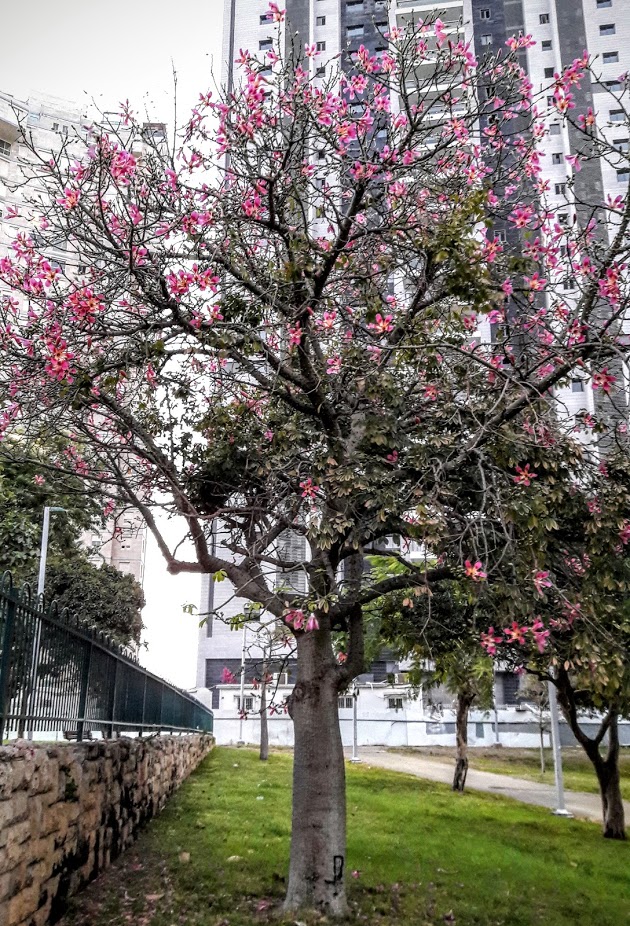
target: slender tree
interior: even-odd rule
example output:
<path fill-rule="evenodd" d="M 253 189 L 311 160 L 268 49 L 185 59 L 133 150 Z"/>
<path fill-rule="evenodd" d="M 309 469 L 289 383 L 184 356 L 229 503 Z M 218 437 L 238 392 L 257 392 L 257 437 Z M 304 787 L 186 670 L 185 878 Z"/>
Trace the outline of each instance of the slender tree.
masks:
<path fill-rule="evenodd" d="M 558 390 L 576 370 L 589 370 L 598 389 L 611 392 L 614 360 L 625 360 L 629 346 L 617 333 L 627 302 L 628 202 L 591 204 L 611 232 L 603 237 L 589 221 L 564 224 L 546 201 L 537 140 L 545 136 L 545 93 L 537 101 L 517 56 L 533 40 L 524 35 L 479 63 L 465 42 L 452 43 L 438 18 L 390 32 L 387 51 L 375 57 L 360 48 L 352 72 L 340 74 L 332 61 L 324 82 L 310 66 L 316 48 L 284 52 L 278 43 L 262 58 L 243 50 L 233 91 L 202 95 L 172 154 L 151 141 L 126 106 L 119 125 L 98 128 L 44 160 L 31 149 L 32 213 L 44 245 L 36 245 L 26 226 L 0 264 L 0 276 L 15 294 L 4 300 L 0 319 L 2 434 L 18 429 L 26 437 L 59 428 L 72 437 L 75 464 L 100 485 L 111 485 L 142 513 L 172 572 L 222 573 L 241 597 L 260 604 L 295 636 L 298 676 L 289 704 L 295 732 L 292 839 L 286 910 L 310 905 L 335 916 L 347 910 L 344 763 L 337 713 L 338 694 L 363 667 L 364 607 L 394 591 L 427 588 L 457 576 L 479 584 L 513 552 L 515 536 L 505 512 L 516 470 L 525 477 L 530 456 L 544 452 L 550 433 L 561 443 L 574 441 Z M 380 581 L 361 568 L 366 549 L 393 534 L 429 553 L 429 558 L 403 556 L 405 571 Z M 589 79 L 589 63 L 579 59 L 558 76 L 551 91 L 555 118 L 571 118 L 586 139 L 594 136 L 591 115 L 573 111 L 575 85 Z M 179 518 L 195 553 L 188 561 L 169 546 L 160 529 L 160 510 Z M 66 271 L 50 265 L 45 248 L 61 237 L 70 244 Z M 528 245 L 514 249 L 492 230 L 501 219 Z M 304 592 L 277 585 L 276 576 L 295 570 L 305 575 Z M 217 520 L 225 528 L 227 557 L 212 551 L 211 525 Z M 347 633 L 347 659 L 339 664 L 332 641 L 338 630 Z M 302 555 L 280 541 L 288 529 L 304 540 Z M 576 289 L 566 293 L 567 258 Z M 477 85 L 496 87 L 496 94 L 477 94 Z"/>

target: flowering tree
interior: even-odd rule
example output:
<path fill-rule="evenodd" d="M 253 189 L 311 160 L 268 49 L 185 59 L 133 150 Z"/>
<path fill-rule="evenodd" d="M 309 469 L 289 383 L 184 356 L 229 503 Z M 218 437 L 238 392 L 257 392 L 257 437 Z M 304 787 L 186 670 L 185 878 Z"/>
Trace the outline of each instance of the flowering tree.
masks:
<path fill-rule="evenodd" d="M 630 641 L 630 624 L 627 600 L 630 572 L 627 545 L 630 540 L 630 471 L 626 452 L 616 451 L 592 473 L 574 461 L 569 465 L 547 453 L 543 472 L 537 464 L 513 511 L 521 538 L 520 556 L 510 562 L 511 574 L 495 581 L 478 600 L 480 611 L 497 615 L 496 626 L 482 633 L 482 643 L 488 653 L 557 686 L 558 699 L 570 729 L 592 763 L 598 779 L 602 801 L 604 837 L 625 839 L 624 809 L 619 780 L 618 718 L 630 715 L 630 674 L 627 657 Z M 608 740 L 605 754 L 601 754 L 606 735 Z"/>
<path fill-rule="evenodd" d="M 91 480 L 114 487 L 142 513 L 171 571 L 227 575 L 240 597 L 259 604 L 285 625 L 297 648 L 297 681 L 289 703 L 295 732 L 292 847 L 286 907 L 315 906 L 334 915 L 346 911 L 344 765 L 337 714 L 337 694 L 364 667 L 363 608 L 395 590 L 422 588 L 465 575 L 473 588 L 511 555 L 515 536 L 503 513 L 518 481 L 528 481 L 533 456 L 544 456 L 551 434 L 575 442 L 557 390 L 575 370 L 591 371 L 600 393 L 613 393 L 615 362 L 628 354 L 618 330 L 628 298 L 624 269 L 629 213 L 626 201 L 592 204 L 611 239 L 590 222 L 562 224 L 546 202 L 537 147 L 546 123 L 517 56 L 529 37 L 479 63 L 465 43 L 451 43 L 439 19 L 391 33 L 387 52 L 375 57 L 361 49 L 350 71 L 321 80 L 309 63 L 317 50 L 283 56 L 280 42 L 262 59 L 243 50 L 234 91 L 202 95 L 172 154 L 146 142 L 141 157 L 132 153 L 143 129 L 125 107 L 120 128 L 93 129 L 80 156 L 73 159 L 72 143 L 50 161 L 32 160 L 34 212 L 42 247 L 24 230 L 0 265 L 0 276 L 15 291 L 2 308 L 2 433 L 62 430 L 72 441 L 74 463 Z M 403 573 L 379 579 L 362 569 L 365 549 L 393 534 L 427 552 L 426 560 L 393 553 L 407 565 Z M 588 78 L 588 62 L 579 60 L 555 80 L 555 116 L 571 118 L 574 85 Z M 160 510 L 180 519 L 195 552 L 188 560 L 169 547 L 160 530 Z M 44 247 L 64 237 L 77 272 L 51 266 Z M 213 553 L 211 525 L 221 522 L 230 556 Z M 303 592 L 277 582 L 278 572 L 304 575 Z M 347 632 L 346 660 L 334 657 L 333 634 Z M 303 539 L 304 553 L 287 555 L 286 530 Z M 493 229 L 502 220 L 518 245 L 506 244 Z M 564 247 L 577 286 L 568 299 Z M 589 114 L 581 114 L 589 153 L 594 133 Z M 603 424 L 613 436 L 614 415 Z"/>

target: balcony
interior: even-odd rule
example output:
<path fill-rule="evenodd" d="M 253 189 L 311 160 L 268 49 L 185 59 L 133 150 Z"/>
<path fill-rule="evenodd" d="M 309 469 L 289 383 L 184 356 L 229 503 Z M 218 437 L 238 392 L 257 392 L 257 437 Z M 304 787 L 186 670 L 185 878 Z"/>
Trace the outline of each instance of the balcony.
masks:
<path fill-rule="evenodd" d="M 10 102 L 0 97 L 0 138 L 8 142 L 13 143 L 18 137 L 20 131 L 17 117 L 12 107 Z"/>

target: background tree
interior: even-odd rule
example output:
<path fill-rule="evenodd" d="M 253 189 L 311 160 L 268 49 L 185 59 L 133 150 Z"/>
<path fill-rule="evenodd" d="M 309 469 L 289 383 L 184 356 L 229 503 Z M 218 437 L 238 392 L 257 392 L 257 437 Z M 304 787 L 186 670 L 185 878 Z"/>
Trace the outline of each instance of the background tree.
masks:
<path fill-rule="evenodd" d="M 491 628 L 481 635 L 486 650 L 556 685 L 559 703 L 569 727 L 594 766 L 602 799 L 604 836 L 615 839 L 625 839 L 624 809 L 619 784 L 618 718 L 630 716 L 630 612 L 627 605 L 630 573 L 627 545 L 630 540 L 630 468 L 626 451 L 617 450 L 588 474 L 576 464 L 561 464 L 555 452 L 547 454 L 543 466 L 531 468 L 527 485 L 521 484 L 520 498 L 512 511 L 521 537 L 519 558 L 511 562 L 512 577 L 497 580 L 479 602 L 487 613 L 512 617 L 512 623 L 502 629 Z M 584 724 L 596 722 L 595 735 L 588 735 Z M 583 477 L 579 482 L 574 475 L 579 471 Z"/>
<path fill-rule="evenodd" d="M 390 595 L 381 605 L 381 631 L 385 639 L 393 645 L 400 658 L 412 660 L 410 682 L 428 693 L 437 686 L 445 687 L 456 698 L 456 763 L 453 781 L 453 790 L 464 791 L 468 767 L 468 721 L 470 709 L 475 705 L 482 710 L 491 709 L 493 702 L 494 675 L 492 660 L 485 656 L 479 645 L 479 630 L 474 590 L 460 582 L 446 582 L 434 589 L 419 595 L 405 596 L 400 593 Z M 383 562 L 381 568 L 392 569 L 392 562 Z"/>
<path fill-rule="evenodd" d="M 512 557 L 516 536 L 506 515 L 515 475 L 527 474 L 530 456 L 544 455 L 551 436 L 562 446 L 576 442 L 554 390 L 578 368 L 589 367 L 599 388 L 611 391 L 611 358 L 626 359 L 629 345 L 617 334 L 627 303 L 628 202 L 592 205 L 614 227 L 608 244 L 591 225 L 561 223 L 546 200 L 536 139 L 547 131 L 517 54 L 532 41 L 522 36 L 479 63 L 464 42 L 452 43 L 438 17 L 391 33 L 387 51 L 377 57 L 360 48 L 351 74 L 334 72 L 322 83 L 307 63 L 317 52 L 309 47 L 283 60 L 280 43 L 258 58 L 244 49 L 233 90 L 203 94 L 172 153 L 146 143 L 146 134 L 125 107 L 119 124 L 93 130 L 84 147 L 73 139 L 49 162 L 31 150 L 34 217 L 44 242 L 37 248 L 26 229 L 0 264 L 0 277 L 29 304 L 25 312 L 16 296 L 4 301 L 0 319 L 2 429 L 35 435 L 54 427 L 72 436 L 76 465 L 99 485 L 108 487 L 140 510 L 172 572 L 223 573 L 242 597 L 260 604 L 295 636 L 298 676 L 289 704 L 295 732 L 292 838 L 286 909 L 310 905 L 335 916 L 346 912 L 344 760 L 338 721 L 338 693 L 364 668 L 364 607 L 392 592 L 432 586 L 456 577 L 478 583 Z M 361 568 L 367 548 L 393 534 L 430 552 L 429 562 L 404 558 L 405 572 L 380 581 Z M 579 60 L 556 78 L 552 92 L 560 119 L 572 112 L 574 84 L 589 79 L 588 62 Z M 195 554 L 186 561 L 161 533 L 160 510 L 178 518 Z M 76 258 L 76 272 L 51 267 L 45 248 L 62 235 Z M 529 240 L 526 255 L 503 243 L 491 228 L 500 216 Z M 227 556 L 216 555 L 211 538 L 214 520 L 225 526 Z M 277 575 L 294 571 L 305 577 L 304 591 L 278 586 Z M 338 630 L 347 633 L 347 659 L 340 666 L 332 643 Z M 566 300 L 564 248 L 577 284 L 573 299 Z M 301 555 L 280 542 L 288 528 L 304 540 Z M 502 94 L 478 98 L 476 86 L 498 84 Z M 136 141 L 145 145 L 141 159 L 133 155 Z"/>
<path fill-rule="evenodd" d="M 33 457 L 25 459 L 22 445 L 5 446 L 0 461 L 0 572 L 10 571 L 15 585 L 27 583 L 36 588 L 40 553 L 43 510 L 46 505 L 62 507 L 64 511 L 51 518 L 46 577 L 46 597 L 48 601 L 56 600 L 61 610 L 65 607 L 123 644 L 139 644 L 143 627 L 141 613 L 145 603 L 142 589 L 132 576 L 122 574 L 112 566 L 94 564 L 80 542 L 83 531 L 104 528 L 103 507 L 105 503 L 93 490 L 86 495 L 86 485 L 78 475 L 49 467 L 50 448 L 32 448 Z"/>

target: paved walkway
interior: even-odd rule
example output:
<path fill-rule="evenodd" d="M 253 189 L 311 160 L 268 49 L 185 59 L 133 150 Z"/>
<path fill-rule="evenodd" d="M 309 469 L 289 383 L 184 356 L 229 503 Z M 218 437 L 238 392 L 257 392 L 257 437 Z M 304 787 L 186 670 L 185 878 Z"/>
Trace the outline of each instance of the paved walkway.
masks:
<path fill-rule="evenodd" d="M 526 803 L 555 809 L 556 805 L 556 792 L 553 786 L 512 776 L 469 769 L 466 782 L 466 788 L 498 794 Z M 401 754 L 377 747 L 361 747 L 358 752 L 364 764 L 401 772 L 418 777 L 452 785 L 454 763 L 448 764 L 417 753 Z M 602 818 L 601 802 L 598 794 L 570 791 L 565 791 L 565 806 L 574 816 L 600 822 Z M 624 801 L 626 819 L 630 819 L 630 802 Z"/>

